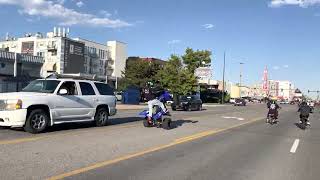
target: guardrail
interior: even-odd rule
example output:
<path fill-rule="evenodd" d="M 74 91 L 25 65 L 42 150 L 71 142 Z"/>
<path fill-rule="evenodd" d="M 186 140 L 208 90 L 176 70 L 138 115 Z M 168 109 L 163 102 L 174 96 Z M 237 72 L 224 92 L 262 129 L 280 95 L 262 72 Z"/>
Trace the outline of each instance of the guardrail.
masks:
<path fill-rule="evenodd" d="M 0 51 L 0 58 L 6 59 L 9 60 L 14 60 L 15 58 L 15 53 L 3 51 Z"/>
<path fill-rule="evenodd" d="M 36 63 L 42 63 L 40 64 L 44 63 L 44 61 L 43 57 L 38 56 L 34 56 L 23 54 L 18 55 L 20 56 L 19 61 L 25 62 Z"/>
<path fill-rule="evenodd" d="M 18 62 L 22 62 L 35 63 L 39 63 L 43 64 L 44 62 L 44 58 L 39 56 L 34 56 L 26 54 L 23 54 L 17 53 L 17 56 L 15 53 L 11 52 L 4 51 L 0 51 L 0 59 L 4 59 L 8 61 L 8 60 L 10 61 L 14 61 L 16 57 L 18 60 Z"/>

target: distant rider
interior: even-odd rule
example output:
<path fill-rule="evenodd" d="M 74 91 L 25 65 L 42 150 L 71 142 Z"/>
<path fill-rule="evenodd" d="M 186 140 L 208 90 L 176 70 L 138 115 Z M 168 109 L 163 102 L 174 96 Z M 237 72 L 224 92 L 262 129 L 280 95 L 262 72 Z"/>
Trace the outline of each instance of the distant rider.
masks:
<path fill-rule="evenodd" d="M 310 112 L 311 114 L 311 109 L 308 105 L 307 102 L 303 101 L 300 105 L 298 111 L 299 113 L 300 111 L 300 121 L 298 122 L 302 123 L 301 119 L 303 118 L 301 117 L 306 117 L 307 119 L 307 125 L 310 125 L 309 116 Z"/>
<path fill-rule="evenodd" d="M 277 119 L 278 119 L 278 109 L 280 109 L 280 107 L 276 102 L 275 100 L 272 100 L 268 102 L 267 105 L 267 106 L 269 110 L 267 115 L 267 119 L 271 113 L 271 115 L 274 115 L 274 118 Z"/>
<path fill-rule="evenodd" d="M 154 86 L 152 83 L 148 83 L 148 95 L 147 93 L 146 98 L 148 101 L 148 110 L 149 108 L 148 121 L 150 122 L 152 121 L 153 107 L 155 106 L 159 106 L 165 114 L 169 114 L 169 113 L 165 106 L 163 102 L 165 102 L 167 99 L 167 95 L 166 91 L 159 86 L 159 82 L 155 82 L 157 83 Z"/>

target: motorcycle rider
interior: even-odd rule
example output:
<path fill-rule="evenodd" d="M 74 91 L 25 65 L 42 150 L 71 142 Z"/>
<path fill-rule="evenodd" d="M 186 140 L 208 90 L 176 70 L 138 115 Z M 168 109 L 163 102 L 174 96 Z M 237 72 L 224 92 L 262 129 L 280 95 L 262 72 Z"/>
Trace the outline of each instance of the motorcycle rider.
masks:
<path fill-rule="evenodd" d="M 150 122 L 152 121 L 153 107 L 155 106 L 159 106 L 165 114 L 169 114 L 169 113 L 163 102 L 167 100 L 167 95 L 166 91 L 159 86 L 159 82 L 158 81 L 154 84 L 149 82 L 147 86 L 147 89 L 148 93 L 146 94 L 146 98 L 148 101 L 148 110 L 149 108 L 148 121 Z"/>
<path fill-rule="evenodd" d="M 280 109 L 280 107 L 275 100 L 272 100 L 268 102 L 267 105 L 267 106 L 269 110 L 267 116 L 268 119 L 269 115 L 274 115 L 274 118 L 277 119 L 278 119 L 278 109 Z"/>
<path fill-rule="evenodd" d="M 311 109 L 308 105 L 306 101 L 303 101 L 300 105 L 298 111 L 299 113 L 300 111 L 300 119 L 299 123 L 302 123 L 301 119 L 303 118 L 301 117 L 306 117 L 307 119 L 307 125 L 310 125 L 309 116 L 310 112 L 311 114 Z"/>

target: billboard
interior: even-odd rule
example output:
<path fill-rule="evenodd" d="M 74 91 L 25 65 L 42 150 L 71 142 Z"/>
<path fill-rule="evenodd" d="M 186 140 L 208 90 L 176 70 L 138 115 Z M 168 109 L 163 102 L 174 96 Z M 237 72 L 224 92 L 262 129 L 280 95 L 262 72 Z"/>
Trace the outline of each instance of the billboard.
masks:
<path fill-rule="evenodd" d="M 22 46 L 21 51 L 22 54 L 28 54 L 33 55 L 34 51 L 34 41 L 29 41 L 27 42 L 22 42 Z"/>
<path fill-rule="evenodd" d="M 85 45 L 82 43 L 69 39 L 66 38 L 65 40 L 64 53 L 64 69 L 63 73 L 84 73 L 85 68 L 84 63 L 85 63 L 84 50 Z"/>
<path fill-rule="evenodd" d="M 206 79 L 210 79 L 212 74 L 211 69 L 210 67 L 200 67 L 196 69 L 195 72 L 195 76 L 199 77 L 200 78 Z"/>

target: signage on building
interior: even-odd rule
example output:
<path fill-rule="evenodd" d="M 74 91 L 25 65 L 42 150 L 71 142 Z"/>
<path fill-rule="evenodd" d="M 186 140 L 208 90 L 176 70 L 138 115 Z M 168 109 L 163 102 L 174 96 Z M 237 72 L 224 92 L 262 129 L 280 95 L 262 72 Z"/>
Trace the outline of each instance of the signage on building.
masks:
<path fill-rule="evenodd" d="M 202 79 L 210 79 L 212 74 L 211 72 L 211 68 L 209 67 L 200 67 L 196 69 L 195 72 L 195 76 L 196 76 Z"/>
<path fill-rule="evenodd" d="M 83 43 L 82 43 L 67 39 L 65 39 L 64 58 L 64 73 L 84 73 L 85 68 L 84 45 Z"/>
<path fill-rule="evenodd" d="M 34 41 L 30 41 L 28 42 L 22 42 L 22 46 L 21 51 L 22 54 L 28 54 L 33 55 L 34 51 Z"/>

